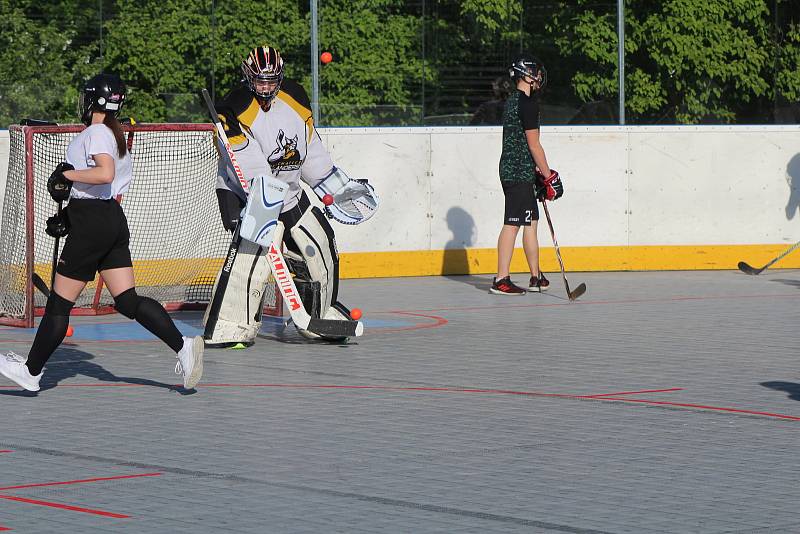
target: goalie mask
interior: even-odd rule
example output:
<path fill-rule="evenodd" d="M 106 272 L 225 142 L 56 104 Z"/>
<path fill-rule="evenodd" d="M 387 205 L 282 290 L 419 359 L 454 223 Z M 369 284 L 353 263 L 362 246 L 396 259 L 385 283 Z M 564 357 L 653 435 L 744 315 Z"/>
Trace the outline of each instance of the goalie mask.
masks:
<path fill-rule="evenodd" d="M 79 101 L 79 110 L 82 122 L 87 126 L 90 124 L 93 111 L 100 111 L 110 113 L 116 117 L 120 111 L 126 98 L 126 86 L 118 76 L 109 74 L 98 74 L 86 82 L 83 88 Z"/>
<path fill-rule="evenodd" d="M 278 93 L 284 76 L 284 64 L 279 52 L 274 48 L 266 45 L 254 48 L 243 62 L 241 66 L 245 82 L 250 90 L 254 95 L 268 103 L 272 101 Z"/>
<path fill-rule="evenodd" d="M 547 83 L 547 75 L 546 70 L 540 60 L 532 56 L 523 56 L 518 58 L 514 61 L 509 69 L 509 75 L 515 82 L 521 79 L 529 78 L 532 84 L 536 84 L 535 90 L 543 90 Z"/>

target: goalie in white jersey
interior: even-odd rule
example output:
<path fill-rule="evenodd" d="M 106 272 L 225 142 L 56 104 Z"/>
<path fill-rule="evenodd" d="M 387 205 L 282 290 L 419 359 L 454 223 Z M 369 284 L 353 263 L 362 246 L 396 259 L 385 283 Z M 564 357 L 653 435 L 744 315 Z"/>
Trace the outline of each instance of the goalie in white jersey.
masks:
<path fill-rule="evenodd" d="M 281 240 L 286 247 L 286 258 L 305 309 L 312 318 L 340 320 L 350 320 L 350 311 L 338 301 L 339 262 L 334 233 L 323 211 L 312 205 L 300 182 L 305 182 L 320 199 L 330 194 L 334 202 L 325 208 L 328 216 L 346 224 L 357 224 L 369 218 L 377 208 L 377 198 L 367 180 L 352 180 L 334 164 L 314 126 L 308 95 L 298 83 L 284 78 L 284 63 L 278 51 L 270 46 L 260 46 L 253 49 L 242 63 L 243 85 L 230 92 L 215 106 L 242 173 L 248 181 L 260 176 L 274 177 L 288 186 L 275 232 L 278 247 Z M 252 344 L 260 327 L 263 295 L 270 272 L 265 248 L 236 234 L 248 196 L 229 162 L 223 158 L 220 162 L 217 192 L 224 227 L 234 233 L 234 244 L 238 243 L 238 251 L 231 266 L 226 266 L 217 281 L 213 298 L 205 317 L 205 339 L 208 346 L 228 346 L 236 344 Z M 305 337 L 341 340 L 335 336 L 321 336 L 300 328 Z"/>

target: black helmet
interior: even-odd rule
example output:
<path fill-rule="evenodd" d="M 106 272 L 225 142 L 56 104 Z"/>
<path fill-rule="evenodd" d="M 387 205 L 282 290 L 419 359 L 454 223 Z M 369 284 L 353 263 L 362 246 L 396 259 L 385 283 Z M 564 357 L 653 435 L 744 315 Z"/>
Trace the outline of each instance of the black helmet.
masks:
<path fill-rule="evenodd" d="M 91 115 L 93 111 L 101 111 L 111 113 L 115 116 L 117 116 L 123 105 L 126 95 L 126 86 L 118 76 L 110 74 L 98 74 L 86 82 L 83 88 L 80 100 L 80 105 L 81 121 L 88 126 L 91 121 Z"/>
<path fill-rule="evenodd" d="M 520 79 L 524 76 L 528 76 L 538 83 L 538 89 L 543 89 L 547 83 L 547 75 L 546 70 L 540 60 L 533 56 L 524 55 L 517 58 L 512 64 L 509 69 L 509 76 L 516 81 Z"/>
<path fill-rule="evenodd" d="M 278 94 L 284 74 L 284 64 L 279 52 L 275 48 L 265 45 L 256 47 L 252 49 L 246 59 L 242 61 L 241 67 L 244 76 L 244 80 L 251 92 L 258 97 L 269 102 Z M 266 82 L 275 84 L 274 89 L 267 91 L 259 90 L 256 86 L 256 82 Z"/>

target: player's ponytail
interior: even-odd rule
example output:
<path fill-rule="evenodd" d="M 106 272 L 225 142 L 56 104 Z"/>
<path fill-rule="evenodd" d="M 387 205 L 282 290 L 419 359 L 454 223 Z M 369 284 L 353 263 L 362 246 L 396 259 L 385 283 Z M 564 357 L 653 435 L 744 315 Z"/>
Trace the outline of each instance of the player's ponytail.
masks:
<path fill-rule="evenodd" d="M 127 146 L 121 124 L 113 113 L 105 113 L 103 124 L 112 130 L 117 144 L 118 152 L 120 158 L 124 157 L 127 153 Z"/>

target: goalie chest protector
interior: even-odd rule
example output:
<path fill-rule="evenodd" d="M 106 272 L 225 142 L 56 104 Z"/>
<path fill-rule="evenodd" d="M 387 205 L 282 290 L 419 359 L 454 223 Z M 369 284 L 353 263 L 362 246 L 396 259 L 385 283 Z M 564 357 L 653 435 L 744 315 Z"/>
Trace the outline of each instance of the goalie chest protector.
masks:
<path fill-rule="evenodd" d="M 246 87 L 240 87 L 228 94 L 218 108 L 225 117 L 223 122 L 230 141 L 243 168 L 255 169 L 266 160 L 274 176 L 291 187 L 283 210 L 286 211 L 296 205 L 300 190 L 301 166 L 304 179 L 312 185 L 329 173 L 333 163 L 315 129 L 308 97 L 304 89 L 294 81 L 286 79 L 282 84 L 281 89 L 266 112 Z M 234 116 L 237 124 L 226 124 Z"/>

